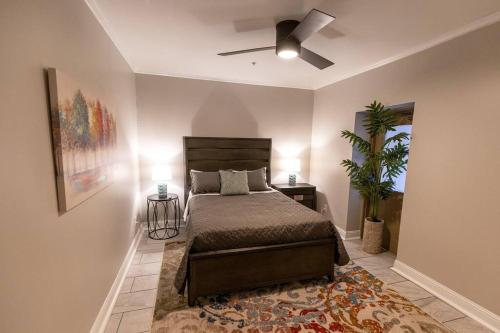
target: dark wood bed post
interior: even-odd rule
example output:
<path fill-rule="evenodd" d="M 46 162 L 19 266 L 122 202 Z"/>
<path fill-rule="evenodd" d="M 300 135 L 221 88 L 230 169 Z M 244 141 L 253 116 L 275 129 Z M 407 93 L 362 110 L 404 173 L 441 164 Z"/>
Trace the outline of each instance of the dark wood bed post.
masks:
<path fill-rule="evenodd" d="M 197 297 L 259 287 L 300 280 L 316 278 L 327 276 L 329 280 L 333 282 L 334 274 L 333 270 L 335 238 L 327 238 L 317 240 L 244 248 L 189 254 L 188 273 L 188 305 L 193 306 Z M 222 169 L 251 170 L 266 167 L 267 182 L 271 186 L 271 166 L 272 140 L 261 138 L 183 137 L 185 173 L 184 199 L 186 204 L 191 184 L 190 173 L 191 169 L 202 171 L 217 171 Z"/>

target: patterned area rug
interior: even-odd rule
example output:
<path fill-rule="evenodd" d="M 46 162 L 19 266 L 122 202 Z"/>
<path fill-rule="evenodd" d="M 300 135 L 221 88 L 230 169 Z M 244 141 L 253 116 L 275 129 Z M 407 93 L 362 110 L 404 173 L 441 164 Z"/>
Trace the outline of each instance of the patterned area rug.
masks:
<path fill-rule="evenodd" d="M 407 332 L 451 333 L 452 332 L 436 321 L 415 305 L 392 289 L 384 287 L 382 282 L 362 268 L 352 264 L 335 268 L 335 282 L 330 283 L 325 279 L 298 282 L 267 288 L 212 297 L 200 298 L 197 306 L 191 308 L 187 307 L 187 297 L 178 295 L 173 285 L 176 271 L 184 251 L 184 243 L 166 243 L 152 328 L 152 333 L 198 333 L 202 332 L 219 333 L 265 333 L 269 332 L 282 333 L 371 332 Z"/>

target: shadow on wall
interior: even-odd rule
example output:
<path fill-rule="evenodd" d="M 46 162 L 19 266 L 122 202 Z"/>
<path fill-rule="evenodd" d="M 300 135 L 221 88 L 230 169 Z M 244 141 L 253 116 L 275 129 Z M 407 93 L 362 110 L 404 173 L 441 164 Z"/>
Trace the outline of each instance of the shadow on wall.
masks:
<path fill-rule="evenodd" d="M 224 85 L 224 88 L 220 87 L 214 87 L 211 92 L 201 104 L 201 106 L 191 120 L 191 133 L 187 132 L 181 134 L 186 136 L 235 137 L 258 137 L 258 124 L 255 118 L 233 92 L 233 90 Z M 181 202 L 181 207 L 184 208 L 184 162 L 183 151 L 178 152 L 180 153 L 170 156 L 158 156 L 159 152 L 155 152 L 154 160 L 150 158 L 145 158 L 140 160 L 141 178 L 141 190 L 143 197 L 143 201 L 141 207 L 140 217 L 142 221 L 146 221 L 146 196 L 157 192 L 157 183 L 151 180 L 151 169 L 155 163 L 165 163 L 169 164 L 172 170 L 172 179 L 168 181 L 168 191 L 178 194 Z M 182 142 L 182 138 L 178 139 Z"/>
<path fill-rule="evenodd" d="M 209 136 L 232 137 L 258 137 L 258 123 L 254 117 L 236 95 L 231 93 L 231 90 L 226 87 L 223 89 L 216 86 L 193 118 L 192 123 L 192 136 Z"/>
<path fill-rule="evenodd" d="M 334 223 L 333 219 L 327 199 L 325 194 L 322 192 L 317 191 L 316 193 L 317 199 L 317 211 L 329 219 Z"/>

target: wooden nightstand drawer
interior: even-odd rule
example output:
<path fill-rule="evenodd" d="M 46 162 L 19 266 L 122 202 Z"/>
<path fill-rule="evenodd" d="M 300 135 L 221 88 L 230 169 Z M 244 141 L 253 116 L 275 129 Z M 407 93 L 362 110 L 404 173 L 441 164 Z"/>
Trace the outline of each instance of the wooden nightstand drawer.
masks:
<path fill-rule="evenodd" d="M 316 190 L 315 186 L 309 184 L 303 183 L 299 183 L 293 186 L 286 184 L 273 184 L 272 187 L 286 195 L 292 199 L 298 202 L 311 209 L 316 210 Z"/>
<path fill-rule="evenodd" d="M 311 196 L 315 194 L 315 189 L 309 188 L 297 188 L 293 189 L 287 189 L 279 190 L 283 193 L 287 195 L 311 195 Z"/>
<path fill-rule="evenodd" d="M 293 194 L 283 193 L 292 199 L 293 199 L 297 201 L 314 200 L 314 195 L 312 194 Z"/>

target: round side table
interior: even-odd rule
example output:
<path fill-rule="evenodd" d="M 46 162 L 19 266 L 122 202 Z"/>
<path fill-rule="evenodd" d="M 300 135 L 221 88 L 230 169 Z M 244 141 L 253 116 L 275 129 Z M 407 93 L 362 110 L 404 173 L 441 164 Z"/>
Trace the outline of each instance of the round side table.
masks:
<path fill-rule="evenodd" d="M 179 199 L 177 195 L 169 192 L 166 197 L 161 197 L 157 194 L 147 196 L 147 215 L 148 235 L 150 239 L 161 240 L 168 239 L 176 236 L 179 234 L 180 222 L 180 216 L 181 218 Z M 173 221 L 173 225 L 169 220 L 169 216 L 174 218 Z M 173 217 L 170 211 L 170 207 L 173 207 Z M 164 224 L 159 224 L 162 218 Z"/>

